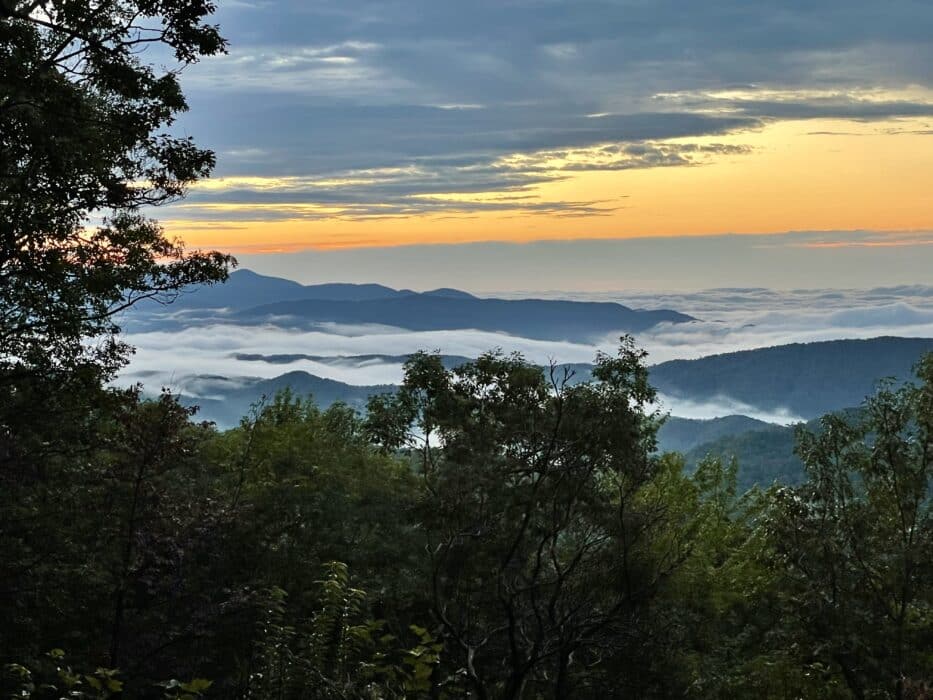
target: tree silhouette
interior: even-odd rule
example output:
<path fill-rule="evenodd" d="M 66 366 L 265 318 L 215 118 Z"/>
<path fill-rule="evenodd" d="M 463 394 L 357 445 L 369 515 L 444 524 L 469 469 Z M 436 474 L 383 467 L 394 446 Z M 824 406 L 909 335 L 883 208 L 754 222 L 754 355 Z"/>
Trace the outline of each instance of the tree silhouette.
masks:
<path fill-rule="evenodd" d="M 222 281 L 233 259 L 215 252 L 189 253 L 143 213 L 143 208 L 168 203 L 182 196 L 190 183 L 208 174 L 215 163 L 213 153 L 197 148 L 191 139 L 168 133 L 177 114 L 188 108 L 178 82 L 178 72 L 201 57 L 224 52 L 225 45 L 216 28 L 203 22 L 215 7 L 205 0 L 105 0 L 87 3 L 64 0 L 5 0 L 0 5 L 0 357 L 4 369 L 40 369 L 47 372 L 90 364 L 100 369 L 104 377 L 120 365 L 128 350 L 117 342 L 114 314 L 143 298 L 170 295 L 189 284 Z"/>

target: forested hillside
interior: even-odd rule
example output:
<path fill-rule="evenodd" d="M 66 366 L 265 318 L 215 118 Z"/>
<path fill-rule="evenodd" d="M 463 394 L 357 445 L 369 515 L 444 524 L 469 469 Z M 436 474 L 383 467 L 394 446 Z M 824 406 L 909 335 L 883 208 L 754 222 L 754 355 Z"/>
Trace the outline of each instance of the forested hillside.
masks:
<path fill-rule="evenodd" d="M 743 494 L 730 464 L 711 457 L 688 469 L 685 458 L 653 449 L 659 418 L 647 408 L 653 396 L 641 356 L 629 345 L 595 363 L 593 382 L 552 385 L 543 370 L 516 357 L 491 354 L 451 371 L 431 354 L 411 358 L 400 391 L 371 398 L 365 418 L 339 403 L 324 411 L 286 391 L 260 407 L 237 428 L 223 433 L 198 423 L 170 396 L 143 402 L 134 392 L 59 393 L 48 420 L 7 421 L 1 527 L 4 589 L 13 592 L 0 607 L 0 642 L 9 662 L 6 689 L 49 683 L 95 698 L 97 686 L 127 689 L 135 697 L 159 697 L 164 685 L 213 697 L 346 697 L 430 697 L 440 689 L 447 697 L 763 697 L 777 684 L 801 697 L 856 697 L 865 689 L 893 697 L 926 678 L 931 580 L 910 562 L 927 560 L 931 544 L 928 446 L 932 427 L 933 357 L 925 362 L 920 388 L 875 396 L 861 421 L 829 419 L 797 440 L 805 472 L 799 485 Z M 903 603 L 913 616 L 891 621 L 872 589 Z M 904 522 L 894 516 L 894 484 L 912 484 Z M 843 566 L 845 588 L 827 601 L 825 577 Z M 846 493 L 824 505 L 826 479 L 845 485 Z M 893 583 L 873 578 L 880 565 L 902 567 Z M 845 657 L 852 635 L 859 635 L 861 662 Z M 777 428 L 747 434 L 787 436 L 791 429 Z M 827 520 L 823 509 L 846 514 L 843 521 Z M 524 631 L 511 640 L 510 618 Z"/>
<path fill-rule="evenodd" d="M 688 397 L 726 396 L 762 409 L 783 410 L 811 419 L 830 411 L 858 405 L 876 389 L 879 380 L 890 377 L 904 382 L 912 376 L 914 366 L 922 354 L 933 351 L 933 339 L 884 337 L 865 340 L 844 340 L 793 344 L 711 356 L 696 360 L 677 360 L 656 365 L 651 369 L 653 384 L 665 394 Z"/>
<path fill-rule="evenodd" d="M 315 404 L 324 409 L 338 403 L 362 411 L 371 395 L 395 391 L 398 387 L 385 385 L 357 386 L 319 377 L 303 372 L 290 372 L 271 379 L 245 379 L 230 380 L 224 377 L 202 376 L 179 378 L 179 386 L 196 391 L 197 396 L 180 396 L 179 400 L 184 405 L 197 409 L 199 415 L 224 428 L 234 427 L 257 405 L 281 392 L 286 390 L 299 397 L 314 397 Z"/>
<path fill-rule="evenodd" d="M 689 419 L 672 416 L 667 418 L 658 433 L 658 446 L 661 451 L 688 452 L 698 446 L 715 441 L 724 437 L 755 430 L 767 430 L 778 426 L 741 415 L 734 415 L 708 419 Z"/>
<path fill-rule="evenodd" d="M 796 427 L 770 426 L 763 428 L 723 435 L 716 439 L 700 444 L 685 452 L 685 458 L 689 467 L 697 467 L 704 459 L 713 458 L 726 461 L 735 460 L 737 464 L 737 485 L 743 490 L 758 486 L 766 488 L 773 484 L 796 485 L 806 478 L 804 466 L 796 451 Z"/>
<path fill-rule="evenodd" d="M 933 351 L 933 339 L 883 337 L 865 340 L 849 340 L 780 346 L 657 364 L 649 368 L 652 384 L 666 397 L 668 409 L 676 409 L 677 400 L 714 405 L 724 400 L 733 404 L 733 409 L 780 413 L 812 419 L 824 414 L 857 406 L 887 378 L 902 382 L 913 376 L 913 368 L 925 352 Z M 331 356 L 308 353 L 271 354 L 237 353 L 234 359 L 255 366 L 258 374 L 264 365 L 275 365 L 282 373 L 268 380 L 252 376 L 254 370 L 246 365 L 247 376 L 175 376 L 174 383 L 189 405 L 200 405 L 203 417 L 225 427 L 232 427 L 254 402 L 289 386 L 299 394 L 312 393 L 323 408 L 338 400 L 360 408 L 370 394 L 394 389 L 390 386 L 357 385 L 320 377 L 306 371 L 290 370 L 306 361 L 337 368 L 360 368 L 376 366 L 401 366 L 411 355 L 376 354 Z M 766 424 L 744 416 L 727 416 L 710 421 L 673 418 L 660 433 L 661 446 L 682 452 L 725 435 L 735 435 Z M 573 382 L 588 380 L 593 365 L 587 363 L 557 364 L 557 372 L 573 371 Z M 444 365 L 451 369 L 472 359 L 464 356 L 444 355 Z"/>

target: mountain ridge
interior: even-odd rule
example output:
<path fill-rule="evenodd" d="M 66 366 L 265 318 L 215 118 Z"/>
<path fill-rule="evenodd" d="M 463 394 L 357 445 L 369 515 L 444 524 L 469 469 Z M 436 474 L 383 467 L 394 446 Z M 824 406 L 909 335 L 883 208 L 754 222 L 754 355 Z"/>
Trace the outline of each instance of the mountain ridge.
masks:
<path fill-rule="evenodd" d="M 673 360 L 650 367 L 652 385 L 670 397 L 692 399 L 703 396 L 709 401 L 718 396 L 727 397 L 764 410 L 786 410 L 809 419 L 846 407 L 858 405 L 875 390 L 879 381 L 892 376 L 898 382 L 912 380 L 914 366 L 924 353 L 933 351 L 933 338 L 908 338 L 892 336 L 881 336 L 868 339 L 850 339 L 788 344 L 712 355 L 692 360 Z"/>
<path fill-rule="evenodd" d="M 240 269 L 231 273 L 227 281 L 216 285 L 192 287 L 186 290 L 173 302 L 173 306 L 188 309 L 231 308 L 254 306 L 259 304 L 310 298 L 325 300 L 346 301 L 398 297 L 418 293 L 411 290 L 398 290 L 376 283 L 329 283 L 306 285 L 287 279 L 258 273 L 249 269 Z"/>
<path fill-rule="evenodd" d="M 614 302 L 590 302 L 526 299 L 516 300 L 459 297 L 420 294 L 382 299 L 353 301 L 336 301 L 311 299 L 287 301 L 255 306 L 233 314 L 233 318 L 241 322 L 262 322 L 274 317 L 281 324 L 285 318 L 303 327 L 324 323 L 355 325 L 379 324 L 415 331 L 455 330 L 468 329 L 507 333 L 535 339 L 580 341 L 616 333 L 644 331 L 661 323 L 681 323 L 696 320 L 688 315 L 669 310 L 638 311 Z"/>
<path fill-rule="evenodd" d="M 171 313 L 153 303 L 141 305 L 128 316 L 131 329 L 170 330 L 213 322 L 252 325 L 270 323 L 292 327 L 315 329 L 328 325 L 365 326 L 369 325 L 388 326 L 414 331 L 473 330 L 503 333 L 542 340 L 594 340 L 608 335 L 643 331 L 663 323 L 682 323 L 697 320 L 692 317 L 670 309 L 650 310 L 634 309 L 616 302 L 539 299 L 504 299 L 479 297 L 460 290 L 444 288 L 425 291 L 397 290 L 378 284 L 331 283 L 318 285 L 302 285 L 294 281 L 262 275 L 249 270 L 237 270 L 225 284 L 188 290 L 175 299 Z"/>

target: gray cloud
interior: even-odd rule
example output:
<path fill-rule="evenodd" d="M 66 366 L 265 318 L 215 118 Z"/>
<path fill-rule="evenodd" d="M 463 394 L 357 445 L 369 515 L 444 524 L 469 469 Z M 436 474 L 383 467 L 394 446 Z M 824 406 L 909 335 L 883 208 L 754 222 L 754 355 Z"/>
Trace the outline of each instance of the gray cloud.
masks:
<path fill-rule="evenodd" d="M 700 98 L 692 101 L 683 101 L 681 105 L 696 108 L 720 107 L 754 118 L 775 120 L 784 119 L 811 119 L 828 118 L 858 121 L 871 121 L 903 117 L 924 117 L 933 116 L 933 103 L 902 100 L 891 100 L 885 101 L 861 99 L 856 96 L 842 96 L 832 97 L 817 97 L 809 100 L 793 99 L 781 100 L 753 99 L 723 99 L 713 100 Z"/>
<path fill-rule="evenodd" d="M 210 189 L 193 191 L 175 211 L 186 219 L 211 218 L 217 215 L 211 204 L 238 204 L 243 208 L 225 213 L 229 218 L 262 219 L 288 218 L 313 220 L 332 217 L 335 206 L 343 218 L 404 215 L 431 212 L 454 211 L 464 213 L 519 210 L 526 214 L 601 215 L 615 210 L 618 205 L 595 201 L 532 201 L 534 185 L 564 179 L 567 173 L 582 171 L 610 171 L 700 165 L 711 155 L 745 155 L 751 151 L 747 147 L 723 144 L 662 143 L 639 141 L 605 145 L 583 151 L 583 159 L 572 149 L 533 152 L 509 161 L 460 157 L 452 163 L 446 158 L 425 158 L 405 169 L 350 171 L 330 174 L 326 179 L 311 177 L 280 178 L 273 182 L 231 179 L 229 187 L 217 190 L 225 184 L 223 179 L 215 180 Z M 452 192 L 462 194 L 499 192 L 499 196 L 476 202 L 442 196 Z M 331 205 L 327 212 L 303 209 L 308 204 Z M 277 205 L 273 211 L 258 205 Z"/>
<path fill-rule="evenodd" d="M 296 175 L 331 174 L 352 170 L 411 166 L 477 165 L 511 153 L 586 147 L 594 145 L 720 134 L 761 124 L 757 117 L 655 111 L 593 118 L 586 116 L 592 113 L 579 105 L 504 105 L 475 110 L 456 110 L 417 105 L 363 105 L 284 94 L 258 94 L 249 90 L 227 94 L 192 96 L 191 120 L 199 123 L 190 130 L 203 133 L 205 143 L 227 157 L 221 160 L 216 175 Z M 231 115 L 229 119 L 216 121 L 217 114 Z M 257 153 L 262 153 L 262 162 L 257 162 Z"/>
<path fill-rule="evenodd" d="M 385 70 L 408 79 L 420 89 L 488 97 L 507 87 L 509 100 L 538 95 L 538 83 L 552 81 L 572 91 L 572 82 L 559 80 L 566 75 L 614 75 L 655 64 L 680 65 L 681 71 L 666 76 L 666 82 L 761 82 L 768 71 L 789 81 L 812 74 L 814 66 L 831 63 L 831 58 L 858 49 L 877 66 L 885 56 L 901 76 L 909 64 L 922 76 L 933 12 L 928 4 L 919 0 L 892 0 L 881 5 L 867 0 L 744 2 L 737 0 L 685 3 L 674 0 L 627 0 L 524 1 L 480 0 L 466 4 L 411 0 L 308 3 L 292 0 L 225 8 L 220 19 L 248 54 L 258 47 L 274 47 L 280 50 L 336 47 L 335 53 L 360 57 L 347 43 L 364 44 Z M 842 76 L 869 60 L 837 64 L 834 71 Z M 920 49 L 920 55 L 909 56 L 910 48 Z"/>
<path fill-rule="evenodd" d="M 401 176 L 349 195 L 349 202 L 362 207 L 378 198 L 403 213 L 424 210 L 396 198 L 442 191 L 510 191 L 545 179 L 535 168 L 509 173 L 489 168 L 501 155 L 604 146 L 624 150 L 674 137 L 709 136 L 756 128 L 771 120 L 828 117 L 862 120 L 933 116 L 933 104 L 906 95 L 933 88 L 933 5 L 919 0 L 849 0 L 757 2 L 734 0 L 688 3 L 671 0 L 483 0 L 467 3 L 441 3 L 424 0 L 360 0 L 356 2 L 285 0 L 223 2 L 218 18 L 231 42 L 231 55 L 207 61 L 184 75 L 192 109 L 180 127 L 220 153 L 217 175 L 332 175 L 365 168 L 421 168 L 422 179 Z M 683 150 L 663 152 L 656 150 L 603 168 L 692 166 L 700 155 Z M 317 190 L 302 193 L 303 201 L 340 202 L 348 193 Z M 239 192 L 245 201 L 261 201 L 257 193 Z M 457 202 L 438 203 L 435 209 L 458 209 Z"/>
<path fill-rule="evenodd" d="M 312 199 L 316 203 L 324 202 L 329 203 L 339 202 L 336 214 L 332 208 L 325 211 L 305 208 L 304 201 L 294 201 L 294 195 L 279 200 L 277 208 L 271 209 L 261 208 L 255 205 L 261 203 L 263 198 L 252 200 L 249 193 L 241 193 L 231 200 L 243 206 L 234 210 L 225 210 L 222 215 L 225 220 L 240 221 L 260 221 L 293 220 L 316 221 L 330 219 L 337 215 L 346 220 L 369 220 L 438 212 L 453 214 L 470 214 L 486 211 L 506 211 L 521 210 L 523 215 L 564 216 L 604 216 L 617 209 L 598 201 L 523 202 L 520 198 L 491 202 L 469 202 L 447 199 L 417 200 L 413 199 L 379 200 L 355 203 L 344 200 Z M 213 219 L 218 216 L 216 208 L 187 204 L 176 208 L 185 220 Z"/>

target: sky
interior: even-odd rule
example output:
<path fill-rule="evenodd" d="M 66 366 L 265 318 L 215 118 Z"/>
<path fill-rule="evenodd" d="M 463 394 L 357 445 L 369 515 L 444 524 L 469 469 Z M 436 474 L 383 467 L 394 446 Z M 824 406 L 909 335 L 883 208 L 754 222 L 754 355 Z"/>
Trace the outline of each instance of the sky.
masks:
<path fill-rule="evenodd" d="M 455 286 L 475 291 L 677 289 L 748 285 L 776 287 L 857 287 L 928 282 L 933 264 L 933 6 L 928 0 L 786 0 L 767 2 L 743 0 L 476 0 L 466 3 L 419 0 L 223 0 L 216 17 L 230 43 L 229 54 L 192 67 L 182 78 L 191 108 L 178 127 L 218 153 L 215 177 L 193 187 L 187 199 L 157 213 L 169 232 L 195 247 L 215 247 L 235 253 L 246 267 L 307 282 L 373 281 L 416 288 Z"/>

